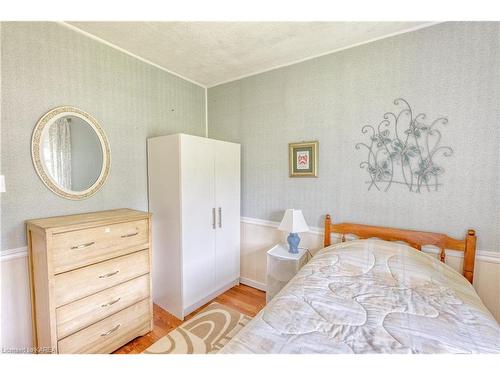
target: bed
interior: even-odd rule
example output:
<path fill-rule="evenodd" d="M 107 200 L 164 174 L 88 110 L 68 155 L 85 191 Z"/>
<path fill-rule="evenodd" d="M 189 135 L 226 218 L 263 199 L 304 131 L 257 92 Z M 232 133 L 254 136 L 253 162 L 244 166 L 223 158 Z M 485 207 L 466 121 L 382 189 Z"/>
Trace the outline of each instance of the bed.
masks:
<path fill-rule="evenodd" d="M 328 214 L 325 220 L 324 248 L 318 252 L 251 322 L 246 325 L 219 353 L 500 353 L 500 327 L 481 301 L 471 284 L 473 280 L 476 239 L 474 230 L 469 230 L 463 240 L 454 239 L 442 234 L 345 223 L 333 225 Z M 463 275 L 445 264 L 446 249 L 464 251 Z M 425 244 L 439 248 L 439 258 L 420 251 Z M 341 236 L 341 243 L 330 245 L 333 232 Z M 345 234 L 355 235 L 359 240 L 345 241 Z"/>

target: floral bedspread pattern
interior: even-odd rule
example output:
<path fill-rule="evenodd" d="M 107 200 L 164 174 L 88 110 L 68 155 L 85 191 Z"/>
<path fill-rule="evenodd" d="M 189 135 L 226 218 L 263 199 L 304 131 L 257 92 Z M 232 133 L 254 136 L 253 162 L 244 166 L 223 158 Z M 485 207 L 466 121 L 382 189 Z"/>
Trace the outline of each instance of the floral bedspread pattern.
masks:
<path fill-rule="evenodd" d="M 402 244 L 370 239 L 347 242 L 321 250 L 260 313 L 223 348 L 221 353 L 500 353 L 500 327 L 478 297 L 473 287 L 459 274 L 433 257 Z"/>

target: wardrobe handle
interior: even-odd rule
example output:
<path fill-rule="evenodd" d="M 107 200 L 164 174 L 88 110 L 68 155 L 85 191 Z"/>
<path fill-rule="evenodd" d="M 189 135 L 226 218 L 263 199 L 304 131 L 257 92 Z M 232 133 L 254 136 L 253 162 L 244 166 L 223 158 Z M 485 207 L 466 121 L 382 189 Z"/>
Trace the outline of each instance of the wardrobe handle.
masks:
<path fill-rule="evenodd" d="M 88 247 L 96 243 L 94 242 L 89 242 L 87 243 L 75 246 L 72 246 L 71 249 L 79 249 Z"/>
<path fill-rule="evenodd" d="M 117 324 L 115 327 L 110 330 L 106 332 L 102 333 L 101 334 L 102 337 L 107 336 L 114 332 L 120 328 L 121 324 Z"/>
<path fill-rule="evenodd" d="M 220 207 L 218 208 L 219 220 L 218 225 L 220 229 L 222 226 L 222 208 Z"/>
<path fill-rule="evenodd" d="M 215 207 L 213 208 L 212 209 L 212 228 L 215 229 L 216 229 L 216 211 Z"/>

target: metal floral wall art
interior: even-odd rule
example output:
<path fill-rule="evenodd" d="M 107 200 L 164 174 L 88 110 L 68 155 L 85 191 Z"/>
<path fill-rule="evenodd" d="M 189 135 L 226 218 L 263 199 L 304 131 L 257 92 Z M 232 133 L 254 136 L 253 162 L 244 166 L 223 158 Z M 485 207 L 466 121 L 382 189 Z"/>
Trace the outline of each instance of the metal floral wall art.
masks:
<path fill-rule="evenodd" d="M 376 127 L 369 125 L 362 127 L 362 133 L 370 136 L 369 142 L 356 144 L 356 150 L 367 150 L 367 159 L 360 164 L 360 168 L 365 169 L 370 177 L 368 191 L 373 187 L 379 190 L 388 191 L 393 184 L 398 184 L 406 186 L 410 192 L 437 191 L 441 184 L 439 180 L 444 172 L 444 168 L 438 164 L 439 158 L 452 156 L 453 152 L 451 147 L 440 145 L 442 134 L 438 128 L 448 122 L 447 118 L 441 117 L 431 122 L 427 122 L 425 113 L 414 114 L 408 102 L 402 98 L 394 99 L 394 104 L 402 109 L 398 113 L 388 112 L 383 115 L 383 119 Z"/>

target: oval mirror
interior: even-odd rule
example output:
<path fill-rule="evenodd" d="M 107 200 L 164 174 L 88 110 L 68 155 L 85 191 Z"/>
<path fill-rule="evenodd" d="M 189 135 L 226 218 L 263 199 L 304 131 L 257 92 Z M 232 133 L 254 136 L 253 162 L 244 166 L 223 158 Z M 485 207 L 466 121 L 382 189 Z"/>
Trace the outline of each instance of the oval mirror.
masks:
<path fill-rule="evenodd" d="M 37 124 L 34 130 L 32 140 L 32 156 L 34 165 L 37 172 L 44 184 L 55 193 L 63 197 L 74 200 L 87 198 L 96 193 L 103 185 L 109 173 L 110 161 L 110 153 L 108 140 L 103 130 L 96 120 L 87 113 L 76 108 L 68 106 L 53 109 L 44 115 Z"/>

